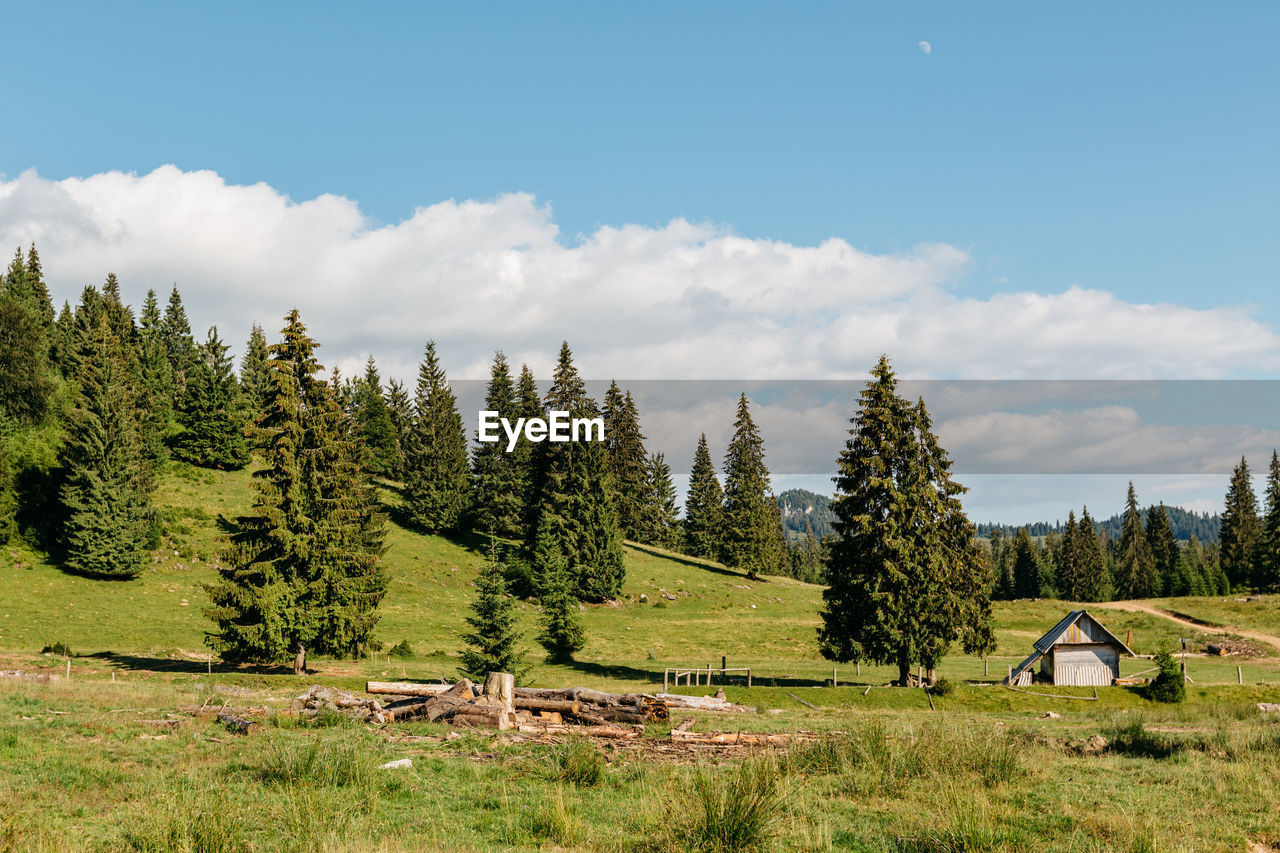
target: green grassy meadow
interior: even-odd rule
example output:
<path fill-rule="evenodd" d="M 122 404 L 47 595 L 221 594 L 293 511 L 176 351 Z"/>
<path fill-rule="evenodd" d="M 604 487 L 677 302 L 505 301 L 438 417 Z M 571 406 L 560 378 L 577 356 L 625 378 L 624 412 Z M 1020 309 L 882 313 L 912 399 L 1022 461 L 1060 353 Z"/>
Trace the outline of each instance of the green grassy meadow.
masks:
<path fill-rule="evenodd" d="M 1280 702 L 1280 660 L 1188 657 L 1188 701 L 1180 706 L 1156 706 L 1128 688 L 1043 688 L 1017 692 L 994 684 L 1073 605 L 1056 601 L 1000 603 L 996 608 L 998 650 L 987 662 L 954 653 L 939 670 L 956 688 L 946 696 L 888 687 L 888 667 L 837 667 L 838 688 L 814 644 L 822 588 L 785 579 L 756 582 L 724 567 L 649 548 L 628 547 L 626 588 L 619 602 L 583 609 L 588 645 L 571 667 L 546 666 L 532 641 L 534 608 L 524 605 L 530 684 L 657 691 L 666 666 L 751 666 L 755 683 L 724 685 L 730 699 L 758 707 L 756 715 L 697 714 L 696 731 L 807 731 L 818 740 L 769 751 L 674 750 L 665 724 L 650 726 L 640 743 L 531 745 L 486 732 L 448 740 L 449 729 L 417 722 L 378 729 L 335 718 L 308 725 L 278 711 L 313 681 L 359 689 L 367 678 L 454 678 L 463 617 L 485 546 L 420 535 L 391 524 L 386 561 L 392 579 L 377 633 L 387 647 L 406 639 L 417 653 L 408 659 L 311 660 L 318 672 L 300 680 L 283 667 L 234 669 L 207 659 L 202 585 L 213 580 L 222 525 L 251 504 L 250 474 L 211 472 L 173 465 L 157 493 L 167 532 L 151 566 L 134 582 L 103 582 L 71 576 L 17 546 L 0 551 L 0 669 L 63 674 L 67 660 L 39 651 L 55 641 L 71 646 L 71 681 L 0 678 L 0 851 L 52 850 L 594 850 L 743 849 L 816 850 L 1211 850 L 1280 850 L 1280 714 L 1260 715 L 1255 702 Z M 1181 599 L 1151 603 L 1215 625 L 1280 633 L 1280 596 L 1257 600 Z M 1196 649 L 1219 630 L 1188 631 L 1156 615 L 1107 610 L 1097 616 L 1141 655 L 1173 647 L 1185 636 Z M 148 723 L 205 700 L 266 707 L 266 726 L 249 737 L 232 735 L 215 723 L 174 714 L 175 724 Z M 415 763 L 410 770 L 378 771 L 377 764 L 407 756 Z M 1125 674 L 1150 667 L 1142 658 L 1124 661 Z M 753 812 L 734 811 L 743 803 L 768 803 Z"/>

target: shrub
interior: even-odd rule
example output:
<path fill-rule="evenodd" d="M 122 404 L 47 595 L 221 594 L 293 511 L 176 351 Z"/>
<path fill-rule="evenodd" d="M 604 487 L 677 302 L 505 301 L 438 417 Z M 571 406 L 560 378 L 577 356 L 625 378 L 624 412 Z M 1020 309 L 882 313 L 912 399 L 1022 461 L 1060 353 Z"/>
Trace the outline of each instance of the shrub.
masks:
<path fill-rule="evenodd" d="M 1114 728 L 1107 732 L 1108 748 L 1110 752 L 1133 757 L 1141 757 L 1161 759 L 1170 757 L 1184 751 L 1187 743 L 1170 735 L 1147 730 L 1141 719 L 1135 719 L 1122 726 Z"/>
<path fill-rule="evenodd" d="M 50 654 L 62 657 L 70 657 L 74 656 L 70 647 L 64 641 L 57 641 L 51 645 L 47 645 L 41 649 L 41 654 Z"/>
<path fill-rule="evenodd" d="M 539 769 L 539 774 L 552 781 L 571 784 L 580 787 L 594 787 L 606 778 L 607 765 L 603 755 L 597 746 L 587 739 L 575 737 L 551 748 L 548 752 L 544 763 Z"/>
<path fill-rule="evenodd" d="M 932 692 L 938 696 L 946 696 L 953 692 L 955 685 L 944 677 L 936 681 L 932 688 Z"/>
<path fill-rule="evenodd" d="M 1150 700 L 1166 703 L 1179 703 L 1185 700 L 1185 682 L 1178 663 L 1169 651 L 1162 651 L 1155 655 L 1154 661 L 1159 671 L 1155 678 L 1147 685 L 1146 694 Z"/>
<path fill-rule="evenodd" d="M 777 786 L 778 767 L 766 758 L 741 762 L 735 770 L 724 766 L 710 770 L 699 767 L 692 781 L 690 792 L 692 819 L 685 840 L 691 849 L 721 853 L 762 849 L 776 833 L 776 824 L 781 816 L 782 800 Z"/>
<path fill-rule="evenodd" d="M 406 639 L 393 646 L 388 650 L 387 654 L 393 657 L 404 659 L 414 657 L 415 653 L 408 641 Z"/>

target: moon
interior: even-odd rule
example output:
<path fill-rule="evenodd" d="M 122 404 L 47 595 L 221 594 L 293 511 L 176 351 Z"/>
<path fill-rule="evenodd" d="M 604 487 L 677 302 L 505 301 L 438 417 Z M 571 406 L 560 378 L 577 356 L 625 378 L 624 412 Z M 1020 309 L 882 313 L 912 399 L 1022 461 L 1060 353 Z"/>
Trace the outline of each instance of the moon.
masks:
<path fill-rule="evenodd" d="M 932 46 L 930 42 L 924 40 L 918 41 L 918 48 L 926 55 L 931 54 L 932 50 Z"/>

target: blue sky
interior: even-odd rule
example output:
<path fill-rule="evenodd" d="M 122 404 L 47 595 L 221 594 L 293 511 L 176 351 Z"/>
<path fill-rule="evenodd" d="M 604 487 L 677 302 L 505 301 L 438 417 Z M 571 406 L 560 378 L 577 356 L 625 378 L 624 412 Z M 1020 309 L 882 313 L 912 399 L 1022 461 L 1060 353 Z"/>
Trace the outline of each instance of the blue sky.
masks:
<path fill-rule="evenodd" d="M 328 362 L 351 374 L 373 353 L 387 376 L 412 377 L 426 337 L 435 337 L 452 378 L 484 378 L 494 348 L 545 375 L 562 339 L 570 339 L 584 374 L 597 379 L 859 379 L 883 352 L 906 377 L 978 379 L 1258 379 L 1280 374 L 1280 298 L 1275 295 L 1280 197 L 1280 65 L 1272 56 L 1280 29 L 1280 4 L 963 4 L 547 3 L 530 4 L 23 4 L 7 10 L 0 168 L 0 246 L 37 242 L 59 301 L 116 271 L 129 301 L 179 282 L 197 333 L 215 322 L 234 345 L 255 321 L 273 331 L 286 310 L 299 305 Z M 1239 415 L 1205 401 L 1200 407 L 1043 411 L 1034 436 L 1072 435 L 1085 420 L 1112 451 L 1108 479 L 987 477 L 973 515 L 1011 521 L 1048 517 L 1052 506 L 1118 504 L 1127 443 L 1108 442 L 1106 430 L 1156 436 L 1175 426 L 1216 448 L 1261 447 L 1272 439 L 1253 411 Z M 1205 469 L 1199 482 L 1180 476 L 1144 480 L 1143 497 L 1205 508 L 1220 499 L 1226 472 Z M 999 450 L 1022 436 L 1010 413 L 940 424 L 940 431 Z"/>
<path fill-rule="evenodd" d="M 216 171 L 231 183 L 265 182 L 299 200 L 327 192 L 347 195 L 380 222 L 399 222 L 421 205 L 525 190 L 551 206 L 566 240 L 604 224 L 660 225 L 679 216 L 725 224 L 744 235 L 811 244 L 833 235 L 871 252 L 894 252 L 925 242 L 944 242 L 974 253 L 975 265 L 957 285 L 979 295 L 1006 288 L 1102 287 L 1130 299 L 1205 307 L 1226 301 L 1258 304 L 1274 319 L 1275 224 L 1280 218 L 1280 69 L 1271 47 L 1280 32 L 1280 4 L 969 4 L 551 3 L 532 4 L 148 4 L 21 4 L 8 10 L 5 93 L 9 130 L 0 137 L 0 170 L 11 177 L 32 166 L 46 177 L 84 176 L 116 168 L 144 173 L 166 163 Z"/>

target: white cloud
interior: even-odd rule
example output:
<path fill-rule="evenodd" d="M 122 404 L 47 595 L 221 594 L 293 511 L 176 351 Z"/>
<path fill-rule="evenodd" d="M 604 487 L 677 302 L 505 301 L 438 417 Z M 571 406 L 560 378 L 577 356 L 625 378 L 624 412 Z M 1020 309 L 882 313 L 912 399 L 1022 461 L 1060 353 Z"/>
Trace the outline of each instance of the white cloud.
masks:
<path fill-rule="evenodd" d="M 932 47 L 931 43 L 927 41 L 922 40 L 918 42 L 918 47 L 925 55 L 929 55 L 932 51 Z"/>
<path fill-rule="evenodd" d="M 586 376 L 629 378 L 860 378 L 883 351 L 904 375 L 970 377 L 1211 377 L 1276 368 L 1280 345 L 1274 330 L 1235 306 L 1196 311 L 1179 305 L 1134 305 L 1105 292 L 1078 288 L 1055 294 L 1009 293 L 986 299 L 966 298 L 948 288 L 971 263 L 967 253 L 950 245 L 924 244 L 905 254 L 874 255 L 834 237 L 811 247 L 737 236 L 725 227 L 676 219 L 664 227 L 605 226 L 575 243 L 563 243 L 549 207 L 522 193 L 484 201 L 448 201 L 424 207 L 399 224 L 373 227 L 351 199 L 328 195 L 296 203 L 268 185 L 233 186 L 212 172 L 185 172 L 168 165 L 143 176 L 115 172 L 54 182 L 30 172 L 0 184 L 0 246 L 36 241 L 57 296 L 74 301 L 80 289 L 114 270 L 135 307 L 150 286 L 164 293 L 177 281 L 197 331 L 215 323 L 239 346 L 256 320 L 273 333 L 288 310 L 296 305 L 322 346 L 321 359 L 352 371 L 372 351 L 388 375 L 411 376 L 426 338 L 435 337 L 452 376 L 483 377 L 496 347 L 545 376 L 562 338 L 569 339 Z"/>

